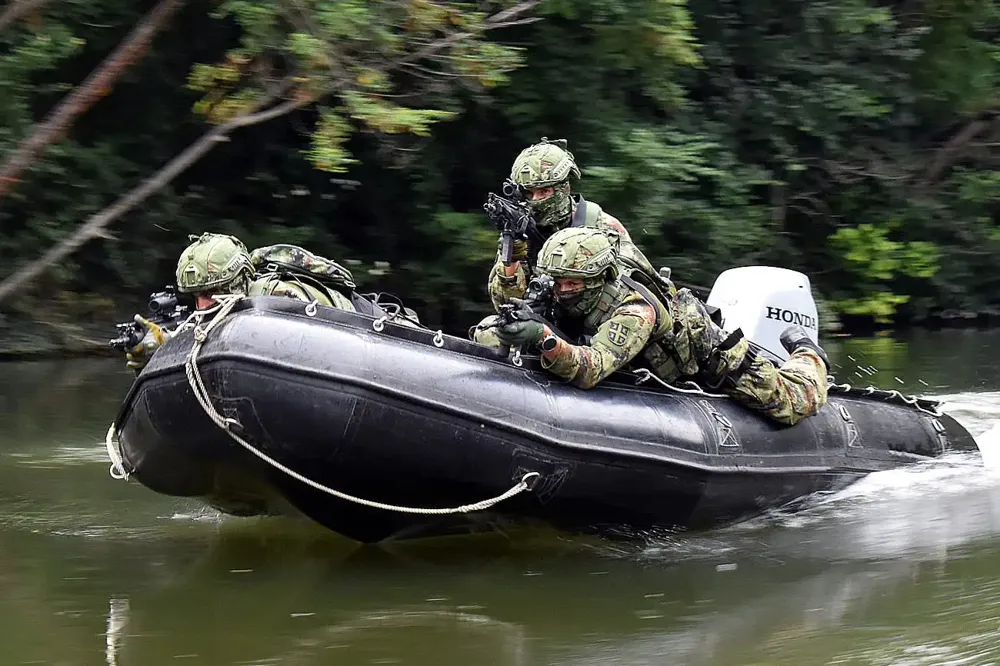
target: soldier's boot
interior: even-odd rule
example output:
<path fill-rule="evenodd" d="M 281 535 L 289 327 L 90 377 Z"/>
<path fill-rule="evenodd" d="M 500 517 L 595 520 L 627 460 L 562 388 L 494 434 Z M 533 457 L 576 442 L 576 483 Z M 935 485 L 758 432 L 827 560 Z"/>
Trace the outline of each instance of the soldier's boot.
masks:
<path fill-rule="evenodd" d="M 801 348 L 808 348 L 815 352 L 823 361 L 829 375 L 830 369 L 830 363 L 826 352 L 816 343 L 811 340 L 803 327 L 798 325 L 793 325 L 784 330 L 779 338 L 782 345 L 789 354 L 793 354 L 797 350 Z"/>

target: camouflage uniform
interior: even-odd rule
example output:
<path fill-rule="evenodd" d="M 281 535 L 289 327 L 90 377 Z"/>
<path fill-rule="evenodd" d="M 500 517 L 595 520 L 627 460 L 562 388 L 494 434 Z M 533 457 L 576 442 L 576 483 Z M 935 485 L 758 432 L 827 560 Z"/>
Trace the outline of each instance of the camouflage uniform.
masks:
<path fill-rule="evenodd" d="M 601 262 L 601 256 L 618 255 L 614 235 L 586 229 L 566 229 L 553 234 L 540 251 L 538 271 L 556 277 L 585 277 L 587 290 L 576 300 L 583 300 L 583 312 L 572 313 L 583 320 L 583 335 L 592 336 L 587 344 L 576 345 L 556 337 L 554 346 L 541 357 L 544 368 L 582 388 L 591 388 L 615 371 L 634 363 L 648 367 L 655 375 L 667 383 L 686 377 L 722 391 L 746 406 L 761 411 L 778 422 L 790 425 L 816 413 L 827 401 L 827 364 L 815 350 L 800 346 L 780 368 L 761 356 L 750 355 L 747 339 L 728 335 L 713 322 L 703 304 L 687 289 L 678 290 L 673 302 L 663 303 L 656 295 L 627 274 L 621 275 L 618 260 Z"/>
<path fill-rule="evenodd" d="M 275 245 L 259 249 L 252 256 L 239 238 L 229 235 L 205 233 L 199 237 L 191 236 L 192 243 L 183 251 L 178 261 L 175 276 L 178 292 L 185 293 L 268 295 L 285 296 L 351 311 L 355 309 L 349 298 L 338 292 L 295 278 L 293 274 L 278 271 L 284 261 L 292 264 L 301 258 L 309 271 L 329 277 L 334 271 L 331 266 L 337 267 L 349 277 L 350 273 L 335 263 L 315 256 L 294 246 Z M 128 366 L 137 372 L 143 368 L 151 355 L 172 336 L 172 332 L 154 325 L 140 317 L 135 320 L 147 328 L 147 333 L 139 344 L 127 352 Z M 255 275 L 253 258 L 270 271 L 259 276 Z M 265 265 L 272 260 L 275 265 Z M 294 279 L 285 279 L 286 274 Z"/>
<path fill-rule="evenodd" d="M 617 232 L 621 239 L 622 254 L 624 259 L 632 261 L 637 267 L 652 274 L 654 268 L 642 252 L 633 242 L 629 233 L 618 219 L 605 212 L 595 203 L 586 201 L 580 196 L 573 203 L 574 212 L 581 205 L 587 205 L 588 213 L 582 226 Z M 508 277 L 504 272 L 504 265 L 500 259 L 499 250 L 495 262 L 489 274 L 488 289 L 494 308 L 498 309 L 501 305 L 510 303 L 512 298 L 522 298 L 527 288 L 529 273 L 525 266 L 534 264 L 534 258 L 519 262 L 514 275 Z"/>
<path fill-rule="evenodd" d="M 527 202 L 534 215 L 536 227 L 543 239 L 555 232 L 570 225 L 617 231 L 620 238 L 621 259 L 652 276 L 654 272 L 652 265 L 632 240 L 629 233 L 618 219 L 603 211 L 598 204 L 584 200 L 582 196 L 571 197 L 569 175 L 580 177 L 580 171 L 565 140 L 549 140 L 543 137 L 540 142 L 525 149 L 517 156 L 511 168 L 510 179 L 521 187 L 531 189 L 554 187 L 555 193 L 547 199 Z M 507 276 L 499 251 L 488 278 L 488 291 L 494 308 L 499 310 L 500 306 L 524 296 L 537 255 L 537 246 L 530 252 L 522 240 L 522 253 L 525 257 L 519 261 L 514 274 Z M 491 346 L 501 346 L 494 333 L 497 318 L 489 315 L 470 331 L 470 337 L 477 342 Z"/>

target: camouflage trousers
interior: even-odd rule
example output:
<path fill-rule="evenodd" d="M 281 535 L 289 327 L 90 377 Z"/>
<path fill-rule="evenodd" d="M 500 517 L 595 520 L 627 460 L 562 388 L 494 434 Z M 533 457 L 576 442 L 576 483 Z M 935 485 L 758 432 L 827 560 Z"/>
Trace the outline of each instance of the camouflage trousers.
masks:
<path fill-rule="evenodd" d="M 816 353 L 808 349 L 799 349 L 779 367 L 767 359 L 758 356 L 732 387 L 724 389 L 725 393 L 737 401 L 783 424 L 794 425 L 803 419 L 816 414 L 827 402 L 828 384 L 825 364 Z"/>

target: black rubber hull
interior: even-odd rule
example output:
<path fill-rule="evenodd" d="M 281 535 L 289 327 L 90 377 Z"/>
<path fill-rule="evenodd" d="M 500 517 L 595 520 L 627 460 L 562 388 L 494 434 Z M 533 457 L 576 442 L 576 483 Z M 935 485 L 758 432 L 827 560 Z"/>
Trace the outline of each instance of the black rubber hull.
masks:
<path fill-rule="evenodd" d="M 778 426 L 729 400 L 676 394 L 615 381 L 586 392 L 556 381 L 529 360 L 521 368 L 468 341 L 444 336 L 442 349 L 431 343 L 435 333 L 387 325 L 377 333 L 368 317 L 322 308 L 314 318 L 306 316 L 300 303 L 264 297 L 242 307 L 214 329 L 199 355 L 199 368 L 217 411 L 240 422 L 240 434 L 263 452 L 314 481 L 366 499 L 407 506 L 454 507 L 501 494 L 530 470 L 542 475 L 532 489 L 483 512 L 442 517 L 388 512 L 337 499 L 306 486 L 248 453 L 205 415 L 188 384 L 183 365 L 192 343 L 192 333 L 183 333 L 158 351 L 130 391 L 117 421 L 125 466 L 138 481 L 161 494 L 195 497 L 235 515 L 300 513 L 351 539 L 368 542 L 487 527 L 506 521 L 538 520 L 567 530 L 613 534 L 645 530 L 707 527 L 744 518 L 813 492 L 839 488 L 868 473 L 975 445 L 968 433 L 952 419 L 858 395 L 832 396 L 828 408 L 793 428 Z"/>

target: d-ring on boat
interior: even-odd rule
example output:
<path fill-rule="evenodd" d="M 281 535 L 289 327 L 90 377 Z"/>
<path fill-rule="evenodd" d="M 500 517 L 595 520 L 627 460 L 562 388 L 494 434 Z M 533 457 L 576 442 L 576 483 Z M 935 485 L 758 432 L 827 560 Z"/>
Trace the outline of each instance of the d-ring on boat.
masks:
<path fill-rule="evenodd" d="M 692 387 L 660 385 L 648 372 L 619 373 L 588 392 L 568 385 L 543 370 L 535 356 L 502 357 L 489 348 L 441 332 L 397 325 L 390 316 L 368 316 L 276 297 L 232 298 L 207 316 L 191 322 L 155 353 L 130 389 L 107 437 L 113 475 L 135 479 L 155 492 L 198 499 L 230 515 L 303 515 L 346 537 L 365 542 L 477 530 L 500 524 L 539 522 L 574 532 L 617 534 L 653 529 L 704 528 L 743 519 L 817 491 L 839 489 L 867 474 L 977 446 L 968 432 L 933 401 L 878 389 L 833 385 L 828 404 L 819 414 L 791 427 L 779 425 L 723 396 Z M 730 331 L 739 325 L 752 340 L 773 351 L 787 316 L 817 319 L 806 276 L 782 269 L 750 266 L 721 273 L 708 302 L 722 306 Z"/>

